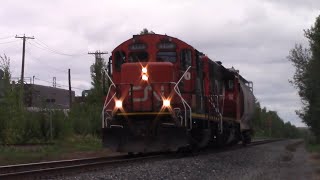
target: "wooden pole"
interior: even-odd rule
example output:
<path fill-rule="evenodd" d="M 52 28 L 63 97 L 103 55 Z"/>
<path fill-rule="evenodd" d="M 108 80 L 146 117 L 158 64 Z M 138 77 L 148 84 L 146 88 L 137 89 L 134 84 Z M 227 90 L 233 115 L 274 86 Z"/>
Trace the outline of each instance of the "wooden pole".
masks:
<path fill-rule="evenodd" d="M 20 86 L 21 86 L 20 92 L 20 96 L 21 106 L 23 106 L 24 102 L 24 76 L 25 60 L 25 43 L 27 39 L 34 39 L 34 37 L 26 37 L 25 35 L 23 36 L 17 36 L 17 34 L 15 38 L 19 38 L 23 40 L 22 56 L 22 60 L 21 75 L 20 84 L 21 82 Z"/>
<path fill-rule="evenodd" d="M 68 74 L 69 88 L 69 109 L 71 109 L 72 103 L 72 98 L 71 83 L 71 76 L 70 69 L 68 69 Z"/>

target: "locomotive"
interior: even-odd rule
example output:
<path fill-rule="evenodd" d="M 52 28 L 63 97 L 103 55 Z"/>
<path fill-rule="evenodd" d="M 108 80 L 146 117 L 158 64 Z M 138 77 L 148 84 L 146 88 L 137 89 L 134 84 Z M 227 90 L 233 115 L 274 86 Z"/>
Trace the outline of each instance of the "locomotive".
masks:
<path fill-rule="evenodd" d="M 157 34 L 146 34 L 142 35 L 135 35 L 115 48 L 110 57 L 106 74 L 109 80 L 109 88 L 104 99 L 102 114 L 102 136 L 103 146 L 119 152 L 126 152 L 130 153 L 137 152 L 176 151 L 187 148 L 196 149 L 204 148 L 211 145 L 222 146 L 235 144 L 241 141 L 244 145 L 250 143 L 253 130 L 251 123 L 253 116 L 255 100 L 253 93 L 253 84 L 241 76 L 238 70 L 231 68 L 225 68 L 220 61 L 214 61 L 204 54 L 178 38 Z"/>

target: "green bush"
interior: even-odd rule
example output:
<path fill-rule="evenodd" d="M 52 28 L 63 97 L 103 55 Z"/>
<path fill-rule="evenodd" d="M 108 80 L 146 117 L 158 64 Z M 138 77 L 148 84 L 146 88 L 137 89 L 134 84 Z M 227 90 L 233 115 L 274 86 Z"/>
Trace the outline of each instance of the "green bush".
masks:
<path fill-rule="evenodd" d="M 10 60 L 6 55 L 0 57 L 0 68 L 5 69 L 5 78 L 0 80 L 4 81 L 2 91 L 5 96 L 1 98 L 0 105 L 0 144 L 24 143 L 41 142 L 47 142 L 53 140 L 65 139 L 70 136 L 71 137 L 75 135 L 99 137 L 101 129 L 101 112 L 103 96 L 101 79 L 102 77 L 102 69 L 106 68 L 105 62 L 101 59 L 96 63 L 93 66 L 91 74 L 93 79 L 93 87 L 92 92 L 87 99 L 87 103 L 79 104 L 75 104 L 67 115 L 58 110 L 50 111 L 44 109 L 38 112 L 30 112 L 26 110 L 20 99 L 20 86 L 11 85 Z"/>
<path fill-rule="evenodd" d="M 101 129 L 101 106 L 100 108 L 96 106 L 89 104 L 80 104 L 74 106 L 69 114 L 69 118 L 73 125 L 72 128 L 73 126 L 74 133 L 81 135 L 89 135 L 89 134 L 93 135 L 97 135 L 100 133 Z"/>

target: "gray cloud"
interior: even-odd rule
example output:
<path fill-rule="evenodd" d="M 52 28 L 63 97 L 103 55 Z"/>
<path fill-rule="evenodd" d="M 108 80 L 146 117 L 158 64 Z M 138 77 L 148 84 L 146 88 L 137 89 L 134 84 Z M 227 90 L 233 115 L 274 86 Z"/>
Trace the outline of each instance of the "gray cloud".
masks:
<path fill-rule="evenodd" d="M 5 36 L 19 34 L 33 35 L 37 40 L 30 40 L 31 44 L 27 43 L 26 65 L 26 76 L 32 77 L 34 75 L 41 80 L 35 80 L 39 84 L 49 85 L 53 77 L 57 77 L 57 84 L 67 85 L 67 69 L 71 67 L 72 77 L 72 84 L 78 94 L 84 89 L 90 88 L 90 74 L 89 67 L 94 61 L 94 57 L 85 54 L 89 51 L 101 50 L 110 52 L 119 44 L 136 34 L 145 27 L 158 33 L 171 35 L 185 41 L 215 60 L 221 60 L 226 67 L 234 66 L 246 78 L 254 82 L 254 91 L 261 104 L 272 110 L 276 110 L 285 121 L 290 121 L 297 125 L 302 125 L 293 110 L 300 108 L 299 97 L 295 94 L 295 90 L 287 81 L 292 77 L 294 70 L 290 63 L 286 60 L 289 50 L 297 43 L 307 44 L 302 30 L 310 27 L 319 13 L 315 7 L 319 7 L 319 2 L 315 0 L 299 1 L 252 0 L 248 1 L 213 1 L 205 0 L 200 3 L 195 0 L 157 1 L 115 1 L 109 2 L 100 0 L 92 1 L 73 1 L 69 0 L 47 1 L 33 0 L 26 5 L 25 1 L 19 0 L 2 1 L 0 9 L 0 21 L 4 23 L 0 27 L 0 38 Z M 5 53 L 12 58 L 12 69 L 14 77 L 20 75 L 22 41 L 6 44 L 1 44 L 7 40 L 0 39 L 0 55 Z M 62 56 L 35 46 L 38 39 L 59 52 L 70 54 L 75 54 L 78 56 Z M 110 54 L 103 57 L 108 58 Z"/>
<path fill-rule="evenodd" d="M 266 2 L 270 2 L 269 3 L 274 5 L 281 6 L 283 8 L 291 10 L 296 9 L 305 9 L 309 10 L 312 9 L 316 9 L 316 10 L 320 7 L 320 3 L 319 1 L 311 0 L 266 0 Z"/>

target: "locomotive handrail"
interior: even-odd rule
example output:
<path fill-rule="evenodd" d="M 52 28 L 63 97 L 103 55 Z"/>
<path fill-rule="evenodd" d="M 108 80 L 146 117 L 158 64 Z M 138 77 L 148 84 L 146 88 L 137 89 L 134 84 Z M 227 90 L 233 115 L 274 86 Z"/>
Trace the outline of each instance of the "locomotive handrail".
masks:
<path fill-rule="evenodd" d="M 102 112 L 102 118 L 103 122 L 102 123 L 103 127 L 107 126 L 107 122 L 105 126 L 104 122 L 105 120 L 104 113 L 106 108 L 113 99 L 115 97 L 116 93 L 113 94 L 113 95 L 107 103 L 107 101 L 109 94 L 110 90 L 109 92 L 108 90 L 108 93 L 105 100 Z M 114 86 L 115 88 L 115 86 L 113 83 L 109 88 L 109 90 L 113 87 Z"/>
<path fill-rule="evenodd" d="M 109 95 L 112 87 L 116 87 L 110 76 L 108 74 L 104 68 L 105 73 L 110 81 L 111 83 L 111 85 L 109 87 L 106 98 L 105 99 L 105 100 L 102 111 L 102 128 L 107 127 L 107 122 L 105 122 L 105 115 L 104 117 L 105 110 L 108 105 L 114 97 L 116 95 L 116 91 L 114 94 L 107 103 L 108 97 Z"/>
<path fill-rule="evenodd" d="M 176 84 L 175 87 L 180 83 L 182 79 L 189 70 L 191 67 L 190 65 L 185 72 L 183 74 L 179 80 Z"/>
<path fill-rule="evenodd" d="M 179 89 L 176 90 L 176 86 L 174 86 L 174 89 L 175 91 L 181 99 L 183 103 L 182 103 L 184 107 L 185 111 L 184 110 L 185 116 L 184 117 L 186 118 L 187 117 L 186 106 L 185 104 L 187 104 L 183 97 L 182 98 L 181 93 Z M 185 118 L 184 122 L 184 123 L 187 128 L 187 120 Z M 188 104 L 188 106 L 190 110 L 190 106 Z M 177 83 L 173 83 L 171 84 L 175 84 Z"/>
<path fill-rule="evenodd" d="M 224 106 L 225 99 L 225 95 L 223 94 L 224 95 L 219 95 L 223 98 L 222 101 L 222 106 L 220 116 L 221 114 L 221 120 L 223 126 L 223 124 L 222 120 L 223 120 Z M 223 127 L 222 130 L 220 132 L 222 135 L 223 131 Z"/>
<path fill-rule="evenodd" d="M 178 94 L 181 99 L 182 100 L 185 111 L 185 125 L 187 128 L 187 119 L 186 121 L 187 116 L 186 105 L 188 106 L 190 114 L 189 112 L 189 120 L 190 122 L 189 121 L 190 128 L 188 129 L 192 129 L 192 115 L 191 117 L 192 111 L 190 105 L 188 104 L 182 96 L 179 87 L 178 89 L 178 85 L 181 81 L 184 76 L 185 78 L 186 73 L 188 72 L 191 67 L 190 65 L 183 74 L 177 83 L 175 83 L 174 89 L 177 94 Z"/>
<path fill-rule="evenodd" d="M 214 96 L 216 99 L 218 112 L 220 123 L 220 134 L 224 133 L 223 132 L 223 117 L 221 111 L 220 113 L 219 103 L 219 99 L 220 95 L 214 95 Z M 223 110 L 223 107 L 220 109 Z"/>
<path fill-rule="evenodd" d="M 220 124 L 220 125 L 219 129 L 220 127 L 219 133 L 222 134 L 223 132 L 223 116 L 224 100 L 224 95 L 209 95 L 208 98 L 208 104 L 209 102 L 214 109 L 215 114 L 218 114 L 216 115 L 215 115 L 215 119 L 218 115 L 218 119 Z M 219 100 L 220 102 L 219 98 L 221 97 L 223 98 L 222 103 L 221 112 L 220 110 L 219 103 L 220 105 Z M 215 101 L 217 103 L 214 103 L 214 99 Z"/>
<path fill-rule="evenodd" d="M 111 82 L 114 86 L 115 85 L 111 78 L 105 69 L 103 69 L 108 78 Z"/>

